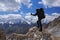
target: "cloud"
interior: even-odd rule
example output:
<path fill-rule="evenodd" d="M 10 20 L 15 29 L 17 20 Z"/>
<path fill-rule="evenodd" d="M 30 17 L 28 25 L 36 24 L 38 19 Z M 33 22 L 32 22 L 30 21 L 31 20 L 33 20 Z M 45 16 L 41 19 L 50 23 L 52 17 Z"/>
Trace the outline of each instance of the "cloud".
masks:
<path fill-rule="evenodd" d="M 60 7 L 60 0 L 42 0 L 43 5 L 45 5 L 47 7 Z"/>
<path fill-rule="evenodd" d="M 60 14 L 58 13 L 54 13 L 51 15 L 56 16 L 60 16 Z"/>
<path fill-rule="evenodd" d="M 31 2 L 28 6 L 28 8 L 31 8 L 33 4 Z"/>
<path fill-rule="evenodd" d="M 42 4 L 43 3 L 39 1 L 38 4 Z"/>
<path fill-rule="evenodd" d="M 10 11 L 14 10 L 14 11 L 18 10 L 21 6 L 22 5 L 18 3 L 14 0 L 0 0 L 0 11 Z"/>
<path fill-rule="evenodd" d="M 22 3 L 28 6 L 30 4 L 31 0 L 21 0 Z"/>
<path fill-rule="evenodd" d="M 21 17 L 21 15 L 17 14 L 8 14 L 4 15 L 0 15 L 0 17 L 5 18 L 11 17 L 12 16 L 16 18 Z"/>
<path fill-rule="evenodd" d="M 30 1 L 32 0 L 0 0 L 0 11 L 16 11 L 20 9 L 22 5 L 21 3 L 26 4 L 24 5 L 28 6 L 30 5 L 31 7 Z"/>
<path fill-rule="evenodd" d="M 20 20 L 22 16 L 19 14 L 8 14 L 6 15 L 0 15 L 0 23 L 5 24 L 3 23 L 8 23 L 12 24 L 18 22 L 20 21 L 18 20 Z"/>

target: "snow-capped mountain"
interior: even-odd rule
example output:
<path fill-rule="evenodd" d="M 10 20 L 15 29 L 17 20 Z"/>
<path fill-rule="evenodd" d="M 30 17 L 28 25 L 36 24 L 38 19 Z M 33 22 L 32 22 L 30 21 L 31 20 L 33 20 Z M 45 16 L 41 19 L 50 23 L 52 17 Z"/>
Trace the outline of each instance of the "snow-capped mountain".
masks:
<path fill-rule="evenodd" d="M 32 23 L 35 23 L 36 21 L 34 21 L 36 19 L 35 17 L 34 18 L 31 18 L 31 16 L 24 16 L 19 14 L 8 14 L 8 15 L 0 15 L 0 23 L 4 24 L 4 23 L 14 24 L 14 23 L 19 23 L 20 21 L 21 23 L 27 23 L 27 24 L 31 24 L 31 21 Z M 33 21 L 33 22 L 32 22 Z"/>
<path fill-rule="evenodd" d="M 36 23 L 38 19 L 37 20 L 37 16 L 33 16 L 29 13 L 25 15 L 19 14 L 12 14 L 0 15 L 0 23 L 4 24 L 5 23 L 13 24 L 21 22 L 22 23 L 28 23 L 26 24 Z M 52 21 L 59 16 L 60 16 L 60 14 L 56 15 L 58 14 L 55 13 L 51 15 L 46 14 L 45 20 L 44 18 L 42 21 L 42 23 L 50 23 L 48 22 Z"/>

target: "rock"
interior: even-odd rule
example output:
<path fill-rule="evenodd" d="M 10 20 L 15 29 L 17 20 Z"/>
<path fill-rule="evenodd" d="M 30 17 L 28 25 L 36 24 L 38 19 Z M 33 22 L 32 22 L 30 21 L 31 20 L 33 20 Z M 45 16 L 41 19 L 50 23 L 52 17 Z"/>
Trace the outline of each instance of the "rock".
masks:
<path fill-rule="evenodd" d="M 6 40 L 6 36 L 4 32 L 5 31 L 0 31 L 0 39 L 5 40 Z"/>

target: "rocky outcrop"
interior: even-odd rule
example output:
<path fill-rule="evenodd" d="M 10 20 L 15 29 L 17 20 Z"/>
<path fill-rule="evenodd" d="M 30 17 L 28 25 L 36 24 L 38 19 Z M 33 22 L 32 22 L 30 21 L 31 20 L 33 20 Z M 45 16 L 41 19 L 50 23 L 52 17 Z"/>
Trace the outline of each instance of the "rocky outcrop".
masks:
<path fill-rule="evenodd" d="M 0 39 L 2 40 L 6 40 L 6 36 L 4 32 L 5 31 L 0 31 Z"/>
<path fill-rule="evenodd" d="M 41 33 L 39 32 L 37 27 L 32 27 L 34 28 L 30 28 L 28 32 L 25 34 L 21 34 L 13 33 L 10 35 L 9 35 L 8 39 L 13 39 L 11 38 L 15 39 L 14 38 L 17 40 L 20 40 L 18 39 L 22 40 L 25 39 L 23 40 L 27 39 L 25 40 L 31 40 L 40 39 L 41 37 Z"/>
<path fill-rule="evenodd" d="M 17 39 L 15 40 L 20 40 L 18 39 L 23 40 L 51 40 L 52 39 L 50 33 L 49 35 L 46 31 L 42 30 L 44 31 L 42 32 L 37 31 L 40 30 L 36 27 L 31 27 L 33 28 L 30 28 L 28 32 L 25 34 L 18 34 L 14 33 L 10 35 L 8 39 L 15 38 Z M 47 39 L 47 37 L 48 37 L 48 38 Z"/>

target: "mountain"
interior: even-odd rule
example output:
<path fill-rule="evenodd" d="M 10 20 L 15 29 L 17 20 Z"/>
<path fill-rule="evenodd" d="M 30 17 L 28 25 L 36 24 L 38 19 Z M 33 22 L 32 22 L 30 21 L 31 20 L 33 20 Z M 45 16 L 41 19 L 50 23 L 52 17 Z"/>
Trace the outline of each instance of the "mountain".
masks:
<path fill-rule="evenodd" d="M 0 15 L 0 30 L 4 30 L 7 33 L 17 32 L 17 33 L 26 33 L 28 31 L 29 28 L 36 26 L 37 24 L 36 24 L 37 18 L 32 16 L 29 13 L 28 15 L 24 16 L 20 14 L 7 14 L 7 15 Z M 48 19 L 48 20 L 46 20 L 44 19 L 45 21 L 44 22 L 48 21 L 49 19 L 48 18 L 45 18 Z M 53 19 L 55 18 L 58 18 L 54 16 Z M 50 25 L 50 23 L 48 23 L 47 25 Z M 45 22 L 44 25 L 45 25 Z M 48 16 L 47 16 L 48 17 Z M 50 16 L 49 16 L 50 17 Z M 50 19 L 51 19 L 51 18 Z M 43 21 L 42 21 L 43 22 Z M 52 24 L 51 24 L 52 25 Z M 48 27 L 48 26 L 47 27 Z M 52 26 L 51 27 L 52 27 Z"/>
<path fill-rule="evenodd" d="M 45 25 L 45 28 L 51 28 L 55 27 L 55 26 L 60 24 L 60 16 L 57 18 L 56 18 L 52 21 Z"/>
<path fill-rule="evenodd" d="M 52 34 L 58 37 L 60 37 L 60 16 L 57 18 L 56 18 L 52 21 L 45 25 L 45 27 L 46 31 L 47 31 Z"/>
<path fill-rule="evenodd" d="M 7 34 L 11 33 L 15 33 L 13 32 L 18 33 L 23 33 L 23 34 L 27 32 L 29 28 L 34 27 L 32 26 L 36 26 L 36 24 L 30 23 L 32 24 L 25 23 L 27 22 L 23 23 L 19 22 L 20 23 L 16 23 L 12 24 L 8 23 L 0 24 L 0 30 L 4 30 Z"/>
<path fill-rule="evenodd" d="M 6 15 L 0 15 L 0 30 L 3 30 L 7 33 L 17 32 L 18 33 L 26 33 L 29 28 L 35 25 L 36 27 L 36 23 L 33 23 L 31 22 L 27 19 L 19 14 L 10 14 Z"/>

